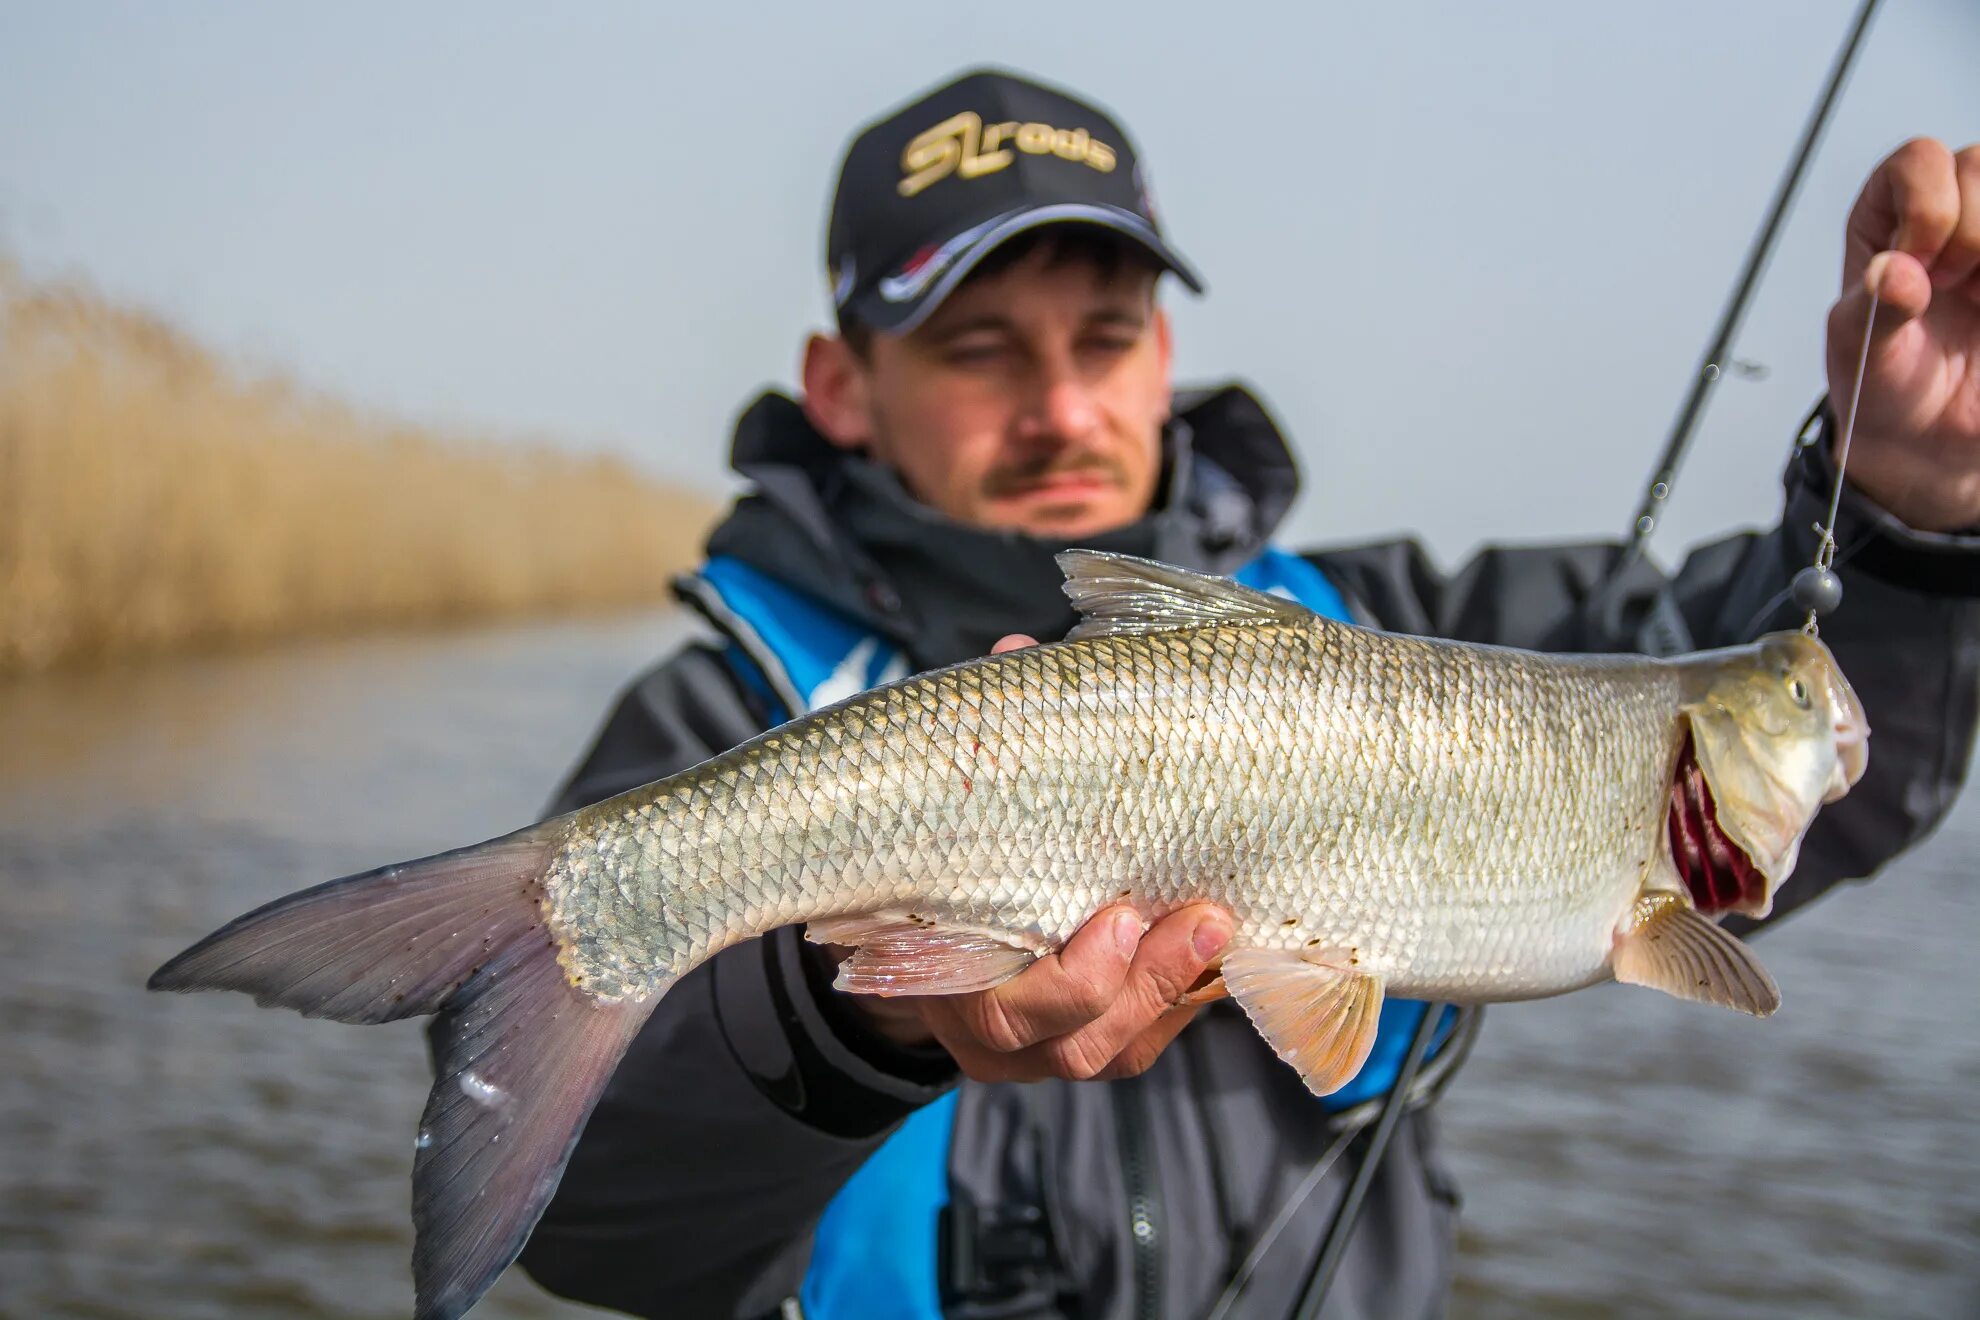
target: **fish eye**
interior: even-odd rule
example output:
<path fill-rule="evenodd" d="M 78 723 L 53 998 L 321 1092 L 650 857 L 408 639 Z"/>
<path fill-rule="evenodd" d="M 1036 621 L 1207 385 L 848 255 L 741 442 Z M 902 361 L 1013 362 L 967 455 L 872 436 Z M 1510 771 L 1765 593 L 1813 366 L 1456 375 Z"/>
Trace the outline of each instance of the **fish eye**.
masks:
<path fill-rule="evenodd" d="M 1810 694 L 1806 684 L 1799 676 L 1790 680 L 1788 686 L 1789 695 L 1798 707 L 1805 709 L 1810 707 Z"/>

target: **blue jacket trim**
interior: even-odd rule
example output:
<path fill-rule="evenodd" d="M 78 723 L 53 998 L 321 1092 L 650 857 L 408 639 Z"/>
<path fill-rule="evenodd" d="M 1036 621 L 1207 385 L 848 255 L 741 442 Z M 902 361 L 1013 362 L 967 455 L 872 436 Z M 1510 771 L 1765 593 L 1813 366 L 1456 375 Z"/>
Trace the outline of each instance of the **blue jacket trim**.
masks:
<path fill-rule="evenodd" d="M 857 622 L 740 560 L 720 555 L 707 560 L 700 573 L 682 585 L 743 648 L 777 696 L 786 718 L 827 706 L 868 689 L 909 676 L 910 671 L 905 652 Z"/>
<path fill-rule="evenodd" d="M 942 1314 L 936 1273 L 939 1214 L 948 1201 L 948 1159 L 958 1095 L 954 1090 L 910 1115 L 854 1174 L 829 1203 L 815 1231 L 811 1260 L 799 1296 L 805 1320 L 939 1320 Z"/>
<path fill-rule="evenodd" d="M 1339 591 L 1316 566 L 1300 556 L 1269 546 L 1256 558 L 1233 574 L 1235 580 L 1247 586 L 1289 598 L 1326 617 L 1344 622 L 1352 622 L 1351 614 Z"/>

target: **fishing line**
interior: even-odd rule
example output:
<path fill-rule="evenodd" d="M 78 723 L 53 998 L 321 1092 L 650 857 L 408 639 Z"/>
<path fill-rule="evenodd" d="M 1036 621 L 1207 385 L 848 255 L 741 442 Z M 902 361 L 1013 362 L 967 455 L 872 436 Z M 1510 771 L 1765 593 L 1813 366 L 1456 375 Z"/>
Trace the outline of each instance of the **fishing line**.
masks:
<path fill-rule="evenodd" d="M 1602 618 L 1621 608 L 1624 584 L 1637 562 L 1646 555 L 1651 535 L 1657 528 L 1712 391 L 1732 359 L 1730 350 L 1800 185 L 1862 48 L 1881 0 L 1863 0 L 1808 119 L 1764 219 L 1749 248 L 1741 270 L 1633 518 L 1628 539 L 1610 569 L 1590 597 L 1591 617 Z"/>
<path fill-rule="evenodd" d="M 1864 386 L 1880 295 L 1879 287 L 1873 287 L 1847 416 L 1836 454 L 1836 471 L 1828 510 L 1823 522 L 1816 525 L 1820 536 L 1813 564 L 1797 573 L 1789 589 L 1793 600 L 1806 614 L 1802 630 L 1810 636 L 1819 636 L 1818 617 L 1836 610 L 1842 600 L 1842 584 L 1833 567 L 1837 549 L 1835 533 L 1851 444 Z"/>
<path fill-rule="evenodd" d="M 1779 607 L 1790 602 L 1794 595 L 1795 586 L 1791 583 L 1777 592 L 1750 617 L 1737 636 L 1750 640 L 1756 638 Z M 1868 538 L 1861 538 L 1850 545 L 1839 549 L 1835 555 L 1832 568 L 1837 571 L 1834 575 L 1840 577 L 1839 571 L 1852 558 L 1869 543 Z M 1840 590 L 1839 580 L 1836 589 Z"/>

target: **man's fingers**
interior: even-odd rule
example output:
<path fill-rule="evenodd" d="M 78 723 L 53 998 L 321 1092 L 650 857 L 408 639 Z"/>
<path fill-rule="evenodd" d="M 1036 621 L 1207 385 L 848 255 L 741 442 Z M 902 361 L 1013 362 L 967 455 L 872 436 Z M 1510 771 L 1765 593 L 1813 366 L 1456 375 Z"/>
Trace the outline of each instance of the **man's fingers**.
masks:
<path fill-rule="evenodd" d="M 1010 981 L 982 993 L 945 997 L 930 1005 L 938 1038 L 944 1035 L 938 1023 L 957 1029 L 995 1053 L 1013 1053 L 1081 1028 L 1107 1012 L 1121 991 L 1142 934 L 1140 920 L 1131 908 L 1114 906 L 1091 918 L 1057 954 L 1045 956 Z"/>
<path fill-rule="evenodd" d="M 1866 403 L 1874 408 L 1908 398 L 1916 373 L 1933 369 L 1919 354 L 1920 319 L 1932 299 L 1931 281 L 1917 258 L 1898 252 L 1883 252 L 1874 257 L 1857 283 L 1846 289 L 1828 314 L 1826 355 L 1830 396 L 1839 416 L 1847 416 L 1852 404 L 1873 286 L 1879 291 L 1865 379 Z"/>
<path fill-rule="evenodd" d="M 1980 225 L 1980 143 L 1963 148 L 1955 157 L 1955 172 L 1960 207 L 1958 220 L 1931 273 L 1935 287 L 1950 289 L 1971 283 L 1971 293 L 1980 296 Z"/>
<path fill-rule="evenodd" d="M 1022 634 L 1010 634 L 1000 639 L 993 647 L 991 653 L 993 655 L 1037 645 L 1036 639 L 1028 635 Z"/>
<path fill-rule="evenodd" d="M 1144 1070 L 1193 1015 L 1193 1009 L 1176 1007 L 1228 942 L 1233 928 L 1230 916 L 1214 905 L 1200 904 L 1171 913 L 1143 935 L 1132 908 L 1108 908 L 1087 923 L 1059 954 L 1044 958 L 1002 986 L 978 994 L 934 997 L 921 1001 L 926 1026 L 968 1076 L 981 1081 L 1032 1081 L 1052 1077 L 1080 1080 L 1103 1076 L 1124 1076 Z"/>
<path fill-rule="evenodd" d="M 1128 1043 L 1098 1075 L 1101 1080 L 1115 1080 L 1139 1075 L 1151 1067 L 1156 1059 L 1193 1020 L 1200 1009 L 1194 1007 L 1168 1012 Z"/>
<path fill-rule="evenodd" d="M 1897 224 L 1890 245 L 1894 250 L 1914 255 L 1929 267 L 1935 262 L 1958 224 L 1960 201 L 1953 154 L 1943 144 L 1928 140 L 1914 140 L 1896 154 L 1892 174 L 1893 201 Z"/>
<path fill-rule="evenodd" d="M 1231 919 L 1219 908 L 1205 904 L 1182 909 L 1163 918 L 1142 939 L 1126 978 L 1110 1007 L 1093 1022 L 1046 1044 L 1056 1075 L 1082 1079 L 1101 1075 L 1132 1042 L 1159 1024 L 1187 994 L 1211 960 L 1221 953 L 1232 933 Z"/>
<path fill-rule="evenodd" d="M 1175 911 L 1156 923 L 1140 942 L 1121 997 L 1139 996 L 1141 1008 L 1158 1015 L 1180 1002 L 1202 975 L 1209 962 L 1221 954 L 1231 938 L 1232 920 L 1222 909 L 1210 904 L 1195 904 Z"/>
<path fill-rule="evenodd" d="M 1887 250 L 1908 254 L 1928 268 L 1934 264 L 1959 225 L 1961 209 L 1960 188 L 1953 154 L 1943 143 L 1923 138 L 1911 140 L 1895 151 L 1872 173 L 1849 218 L 1845 263 L 1845 283 L 1855 283 L 1874 255 Z"/>
<path fill-rule="evenodd" d="M 1875 334 L 1880 342 L 1925 312 L 1932 299 L 1932 280 L 1920 260 L 1903 252 L 1887 251 L 1874 256 L 1865 268 L 1862 278 L 1845 292 L 1832 313 L 1832 331 L 1842 333 L 1853 351 L 1860 344 L 1873 288 L 1877 294 Z"/>

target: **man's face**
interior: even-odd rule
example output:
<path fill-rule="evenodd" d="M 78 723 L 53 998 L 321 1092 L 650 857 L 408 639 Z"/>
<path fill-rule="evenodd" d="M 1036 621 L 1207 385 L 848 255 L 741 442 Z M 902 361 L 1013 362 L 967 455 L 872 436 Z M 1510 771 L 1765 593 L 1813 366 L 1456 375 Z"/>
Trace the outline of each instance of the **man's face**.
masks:
<path fill-rule="evenodd" d="M 807 408 L 829 438 L 891 467 L 914 497 L 963 522 L 1069 539 L 1128 525 L 1148 511 L 1160 473 L 1160 428 L 1168 415 L 1171 385 L 1169 327 L 1154 302 L 1155 273 L 1125 261 L 1111 275 L 1089 260 L 1055 260 L 1053 247 L 1044 242 L 1007 268 L 966 281 L 924 324 L 905 337 L 875 336 L 863 359 L 840 341 L 815 341 L 812 353 L 843 351 L 841 381 L 816 378 L 807 359 Z"/>

